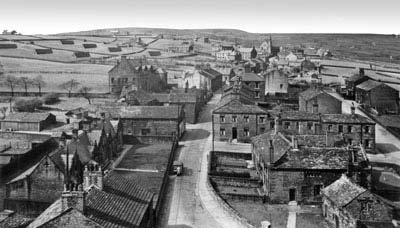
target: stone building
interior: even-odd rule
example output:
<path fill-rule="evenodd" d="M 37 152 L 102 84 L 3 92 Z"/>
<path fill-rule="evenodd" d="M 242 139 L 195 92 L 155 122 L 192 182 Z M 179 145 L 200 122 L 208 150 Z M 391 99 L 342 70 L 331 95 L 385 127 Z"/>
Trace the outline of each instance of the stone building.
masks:
<path fill-rule="evenodd" d="M 371 79 L 371 78 L 365 75 L 365 73 L 364 69 L 361 68 L 357 73 L 345 79 L 345 88 L 346 86 L 345 93 L 346 97 L 350 98 L 351 99 L 355 99 L 355 96 L 356 86 L 366 81 Z"/>
<path fill-rule="evenodd" d="M 244 84 L 250 88 L 253 94 L 252 99 L 256 102 L 262 102 L 264 101 L 265 93 L 265 82 L 263 78 L 254 73 L 245 71 L 243 74 L 239 74 L 235 76 L 230 79 L 230 84 L 232 85 L 237 81 L 239 81 Z"/>
<path fill-rule="evenodd" d="M 1 130 L 6 131 L 34 131 L 38 132 L 56 123 L 56 118 L 53 114 L 49 113 L 26 112 L 15 112 L 11 113 L 2 120 L 0 120 L 1 126 Z"/>
<path fill-rule="evenodd" d="M 383 114 L 399 114 L 399 91 L 391 87 L 384 83 L 371 80 L 368 80 L 356 86 L 355 97 L 355 101 L 365 106 L 370 108 L 374 108 L 378 113 Z"/>
<path fill-rule="evenodd" d="M 265 81 L 265 95 L 269 95 L 286 94 L 288 93 L 288 89 L 289 85 L 288 80 L 288 75 L 282 70 L 284 69 L 279 69 L 275 68 L 275 69 L 268 70 L 264 75 Z"/>
<path fill-rule="evenodd" d="M 258 175 L 263 184 L 264 193 L 271 202 L 285 203 L 292 201 L 296 201 L 306 203 L 312 203 L 321 202 L 321 191 L 323 187 L 327 186 L 339 178 L 342 173 L 346 173 L 355 177 L 361 183 L 367 185 L 367 179 L 370 174 L 370 166 L 363 147 L 338 147 L 340 135 L 325 136 L 311 135 L 291 135 L 273 130 L 252 138 L 252 149 L 253 159 L 256 169 Z"/>
<path fill-rule="evenodd" d="M 276 118 L 277 122 L 275 125 L 278 129 L 293 134 L 310 134 L 315 135 L 338 134 L 343 135 L 345 143 L 351 145 L 363 145 L 368 153 L 375 153 L 375 123 L 367 118 L 357 114 L 356 115 L 353 107 L 352 114 L 332 114 L 308 113 L 299 111 L 289 112 L 281 112 Z"/>
<path fill-rule="evenodd" d="M 150 92 L 160 92 L 164 91 L 167 87 L 167 72 L 163 70 L 152 65 L 145 65 L 140 62 L 131 59 L 127 59 L 126 56 L 122 56 L 120 62 L 116 65 L 108 72 L 109 76 L 109 85 L 111 94 L 119 96 L 124 90 L 129 88 L 138 89 Z"/>
<path fill-rule="evenodd" d="M 392 228 L 396 227 L 393 223 L 393 211 L 381 198 L 355 183 L 352 179 L 342 174 L 341 178 L 336 181 L 322 190 L 323 202 L 322 207 L 324 216 L 330 227 L 341 228 L 350 228 L 379 227 Z"/>
<path fill-rule="evenodd" d="M 342 114 L 342 101 L 335 97 L 330 93 L 322 88 L 311 88 L 299 94 L 299 110 L 302 111 L 312 113 L 335 114 Z"/>
<path fill-rule="evenodd" d="M 54 227 L 88 227 L 86 228 L 129 227 L 148 228 L 154 226 L 155 220 L 152 205 L 154 195 L 146 190 L 138 186 L 134 181 L 124 178 L 117 173 L 113 172 L 104 176 L 103 172 L 99 166 L 94 164 L 85 167 L 83 175 L 84 179 L 83 185 L 78 185 L 71 183 L 66 183 L 60 198 L 51 205 L 28 226 L 29 228 Z"/>
<path fill-rule="evenodd" d="M 230 141 L 247 142 L 252 137 L 273 128 L 274 121 L 272 116 L 268 112 L 254 104 L 252 97 L 246 94 L 244 88 L 248 87 L 238 82 L 234 85 L 225 90 L 222 98 L 217 107 L 212 112 L 213 136 L 215 141 Z"/>
<path fill-rule="evenodd" d="M 183 79 L 182 80 L 184 86 L 182 87 L 187 88 L 194 88 L 207 91 L 210 92 L 214 92 L 221 88 L 223 83 L 222 78 L 222 74 L 219 72 L 213 69 L 209 66 L 198 66 L 196 70 L 194 72 L 185 74 Z"/>
<path fill-rule="evenodd" d="M 122 107 L 119 116 L 122 125 L 124 142 L 130 144 L 169 141 L 173 141 L 181 137 L 185 130 L 185 114 L 183 108 L 177 105 L 171 105 L 167 106 L 132 106 Z"/>

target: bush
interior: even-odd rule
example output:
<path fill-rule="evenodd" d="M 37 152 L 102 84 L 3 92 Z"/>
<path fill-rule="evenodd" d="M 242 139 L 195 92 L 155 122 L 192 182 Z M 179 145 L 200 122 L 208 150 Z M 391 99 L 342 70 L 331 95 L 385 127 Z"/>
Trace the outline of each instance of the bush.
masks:
<path fill-rule="evenodd" d="M 59 102 L 60 101 L 59 94 L 54 93 L 50 93 L 50 94 L 45 95 L 43 99 L 44 103 L 44 104 L 49 105 L 51 105 Z"/>
<path fill-rule="evenodd" d="M 42 107 L 43 103 L 40 99 L 35 98 L 35 99 L 24 100 L 24 99 L 17 100 L 14 105 L 14 109 L 19 112 L 33 112 L 37 109 Z"/>

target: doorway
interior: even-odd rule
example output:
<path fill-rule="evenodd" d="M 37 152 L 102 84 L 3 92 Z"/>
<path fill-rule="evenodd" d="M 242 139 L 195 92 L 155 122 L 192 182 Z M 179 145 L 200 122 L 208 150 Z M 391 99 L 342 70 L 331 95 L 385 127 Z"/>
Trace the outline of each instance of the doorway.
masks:
<path fill-rule="evenodd" d="M 289 191 L 289 201 L 295 201 L 296 199 L 296 189 L 294 188 L 290 188 Z"/>
<path fill-rule="evenodd" d="M 233 141 L 235 139 L 237 139 L 237 129 L 238 128 L 234 127 L 232 129 L 232 137 Z"/>

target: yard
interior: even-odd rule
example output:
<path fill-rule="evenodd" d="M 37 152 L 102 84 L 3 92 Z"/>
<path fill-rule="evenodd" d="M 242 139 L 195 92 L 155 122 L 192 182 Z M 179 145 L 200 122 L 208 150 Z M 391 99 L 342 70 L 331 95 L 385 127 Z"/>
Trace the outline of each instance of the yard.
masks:
<path fill-rule="evenodd" d="M 287 205 L 275 205 L 263 204 L 260 200 L 260 202 L 247 201 L 237 200 L 228 200 L 227 203 L 237 211 L 241 215 L 245 218 L 252 224 L 258 227 L 260 226 L 262 221 L 269 221 L 272 223 L 272 227 L 277 228 L 287 228 L 288 210 Z"/>

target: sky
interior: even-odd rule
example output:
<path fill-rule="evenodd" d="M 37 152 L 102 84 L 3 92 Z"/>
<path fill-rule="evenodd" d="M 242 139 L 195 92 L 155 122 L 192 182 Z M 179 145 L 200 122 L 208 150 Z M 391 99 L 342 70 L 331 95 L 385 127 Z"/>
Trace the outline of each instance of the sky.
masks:
<path fill-rule="evenodd" d="M 367 33 L 400 34 L 400 0 L 394 0 L 273 0 L 153 0 L 17 0 L 0 0 L 0 30 L 16 30 L 24 34 L 50 34 L 106 28 L 139 27 L 189 29 L 194 28 L 230 28 L 259 33 Z"/>

